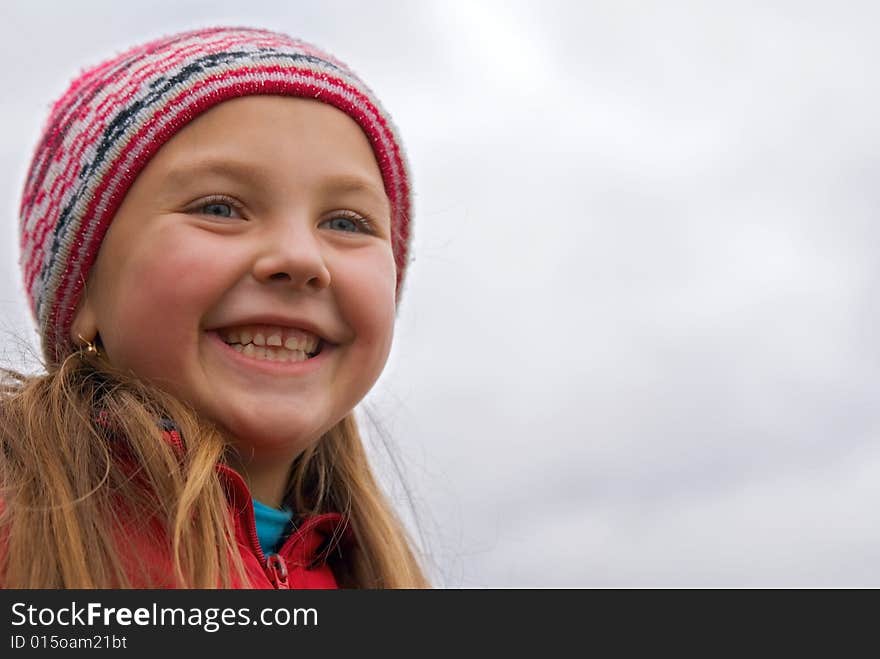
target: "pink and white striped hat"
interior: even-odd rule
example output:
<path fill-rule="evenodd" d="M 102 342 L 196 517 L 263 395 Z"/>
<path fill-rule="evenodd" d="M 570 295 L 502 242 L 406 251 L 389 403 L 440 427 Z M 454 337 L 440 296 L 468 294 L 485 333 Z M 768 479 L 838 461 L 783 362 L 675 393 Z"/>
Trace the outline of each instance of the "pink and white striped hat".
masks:
<path fill-rule="evenodd" d="M 342 62 L 311 45 L 281 33 L 245 27 L 218 27 L 184 32 L 137 46 L 84 72 L 72 82 L 65 94 L 54 104 L 31 163 L 20 208 L 20 260 L 26 292 L 41 336 L 43 354 L 50 363 L 57 363 L 77 347 L 69 339 L 69 330 L 81 293 L 104 236 L 130 185 L 158 149 L 188 122 L 219 103 L 235 97 L 266 94 L 305 97 L 323 101 L 347 113 L 361 126 L 373 149 L 392 209 L 392 247 L 397 268 L 396 299 L 400 300 L 411 240 L 411 201 L 409 165 L 396 128 L 372 91 Z"/>

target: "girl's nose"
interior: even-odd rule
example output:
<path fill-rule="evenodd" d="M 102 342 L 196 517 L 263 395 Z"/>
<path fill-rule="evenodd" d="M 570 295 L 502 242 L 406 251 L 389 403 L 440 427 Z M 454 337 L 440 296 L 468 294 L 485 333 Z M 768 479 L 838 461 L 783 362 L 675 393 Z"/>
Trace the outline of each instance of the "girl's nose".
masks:
<path fill-rule="evenodd" d="M 312 288 L 319 290 L 330 285 L 330 273 L 326 264 L 319 237 L 314 234 L 315 229 L 299 223 L 294 229 L 291 222 L 278 231 L 267 232 L 262 242 L 260 251 L 254 263 L 253 270 L 254 277 L 261 283 L 283 281 L 296 288 Z"/>

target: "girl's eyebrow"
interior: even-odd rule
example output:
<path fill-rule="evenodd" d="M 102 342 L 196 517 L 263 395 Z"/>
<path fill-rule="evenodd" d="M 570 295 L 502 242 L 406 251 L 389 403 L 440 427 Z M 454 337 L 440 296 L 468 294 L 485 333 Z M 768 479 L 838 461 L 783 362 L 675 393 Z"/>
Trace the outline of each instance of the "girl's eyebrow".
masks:
<path fill-rule="evenodd" d="M 163 187 L 177 188 L 188 184 L 192 180 L 204 175 L 214 175 L 241 180 L 255 187 L 263 186 L 266 178 L 264 170 L 257 166 L 224 158 L 223 160 L 204 160 L 174 166 L 163 178 Z M 378 186 L 367 178 L 355 173 L 341 173 L 321 179 L 319 189 L 326 192 L 341 193 L 367 193 L 388 208 L 389 203 L 384 188 Z"/>
<path fill-rule="evenodd" d="M 176 187 L 189 184 L 191 180 L 207 174 L 240 179 L 250 183 L 259 185 L 263 177 L 259 169 L 248 164 L 222 159 L 224 160 L 206 160 L 180 163 L 167 172 L 162 181 L 163 187 L 168 186 Z"/>

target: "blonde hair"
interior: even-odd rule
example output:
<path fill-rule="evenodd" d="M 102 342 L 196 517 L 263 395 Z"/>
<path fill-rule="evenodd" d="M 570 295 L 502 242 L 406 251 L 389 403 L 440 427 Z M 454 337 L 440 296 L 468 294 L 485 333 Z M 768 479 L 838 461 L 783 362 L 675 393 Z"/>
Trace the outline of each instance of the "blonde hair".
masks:
<path fill-rule="evenodd" d="M 235 538 L 233 521 L 216 467 L 232 447 L 222 431 L 181 400 L 114 367 L 101 358 L 87 358 L 75 352 L 41 375 L 29 376 L 7 368 L 0 368 L 5 376 L 0 391 L 0 585 L 7 588 L 118 588 L 141 587 L 211 588 L 249 585 Z M 342 588 L 418 588 L 430 586 L 418 563 L 407 534 L 374 477 L 353 413 L 349 413 L 292 464 L 287 499 L 298 514 L 343 513 L 355 538 L 354 548 L 327 547 L 326 558 Z M 129 533 L 138 533 L 139 520 L 150 520 L 163 533 L 139 533 L 137 541 L 152 543 L 148 550 L 171 560 L 172 575 L 146 560 L 131 560 Z M 187 446 L 182 455 L 162 437 L 161 418 L 172 418 Z M 102 414 L 112 420 L 113 432 L 96 419 Z"/>

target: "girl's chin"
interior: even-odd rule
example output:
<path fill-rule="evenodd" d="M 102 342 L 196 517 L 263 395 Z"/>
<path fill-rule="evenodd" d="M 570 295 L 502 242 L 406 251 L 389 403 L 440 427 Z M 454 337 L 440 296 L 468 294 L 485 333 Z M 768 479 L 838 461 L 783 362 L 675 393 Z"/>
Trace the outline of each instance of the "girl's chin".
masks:
<path fill-rule="evenodd" d="M 246 424 L 248 423 L 219 424 L 231 445 L 235 447 L 242 456 L 254 455 L 258 453 L 265 456 L 295 456 L 320 439 L 323 433 L 317 432 L 310 426 L 297 431 L 298 425 L 294 419 L 285 423 L 283 419 L 276 423 Z"/>

